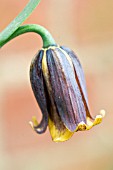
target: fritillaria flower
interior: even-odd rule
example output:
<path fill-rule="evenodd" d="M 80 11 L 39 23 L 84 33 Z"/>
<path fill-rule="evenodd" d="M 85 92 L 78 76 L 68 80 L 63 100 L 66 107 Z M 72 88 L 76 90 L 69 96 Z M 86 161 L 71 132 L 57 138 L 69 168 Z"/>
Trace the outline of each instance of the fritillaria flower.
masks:
<path fill-rule="evenodd" d="M 33 122 L 34 123 L 30 122 L 31 126 L 36 132 L 40 134 L 45 132 L 48 125 L 50 133 L 52 137 L 53 141 L 58 142 L 65 141 L 69 139 L 74 133 L 74 132 L 81 131 L 89 130 L 90 129 L 101 122 L 106 111 L 102 110 L 101 113 L 94 118 L 91 116 L 89 108 L 85 82 L 84 75 L 80 62 L 74 52 L 68 48 L 63 46 L 50 46 L 49 48 L 45 48 L 40 50 L 33 60 L 30 69 L 30 79 L 33 91 L 40 108 L 42 112 L 42 119 L 39 125 L 35 117 L 32 118 Z"/>
<path fill-rule="evenodd" d="M 34 32 L 40 35 L 42 39 L 43 43 L 43 47 L 37 54 L 32 62 L 30 69 L 30 79 L 32 88 L 36 99 L 42 112 L 42 121 L 38 124 L 36 117 L 31 118 L 34 121 L 29 123 L 35 131 L 40 134 L 45 132 L 48 125 L 53 141 L 58 142 L 65 141 L 69 139 L 75 132 L 88 130 L 101 122 L 104 115 L 106 111 L 102 110 L 101 113 L 94 118 L 91 116 L 89 108 L 87 95 L 85 81 L 83 71 L 80 63 L 78 59 L 72 50 L 63 46 L 56 46 L 56 42 L 46 28 L 36 24 L 32 24 L 24 25 L 20 26 L 23 22 L 30 14 L 38 4 L 39 4 L 40 0 L 34 0 L 33 2 L 29 1 L 27 5 L 24 9 L 0 34 L 0 48 L 3 47 L 6 43 L 20 35 L 30 32 Z"/>

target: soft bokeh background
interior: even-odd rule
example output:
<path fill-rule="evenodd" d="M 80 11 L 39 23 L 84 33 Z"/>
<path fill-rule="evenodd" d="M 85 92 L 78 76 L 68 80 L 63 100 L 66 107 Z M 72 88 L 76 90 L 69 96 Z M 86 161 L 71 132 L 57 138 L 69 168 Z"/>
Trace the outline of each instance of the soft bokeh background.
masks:
<path fill-rule="evenodd" d="M 79 57 L 84 69 L 87 82 L 89 101 L 93 115 L 96 115 L 103 107 L 107 113 L 105 118 L 102 123 L 91 130 L 87 132 L 83 132 L 75 133 L 73 137 L 68 141 L 63 143 L 53 143 L 49 134 L 49 131 L 42 135 L 35 134 L 29 126 L 28 123 L 32 116 L 36 115 L 39 121 L 41 118 L 41 114 L 34 97 L 30 86 L 29 77 L 29 66 L 32 58 L 42 46 L 41 38 L 33 33 L 26 34 L 17 38 L 6 45 L 0 50 L 0 170 L 49 170 L 76 170 L 113 170 L 113 0 L 49 0 L 43 1 L 42 2 L 25 23 L 38 23 L 48 28 L 53 35 L 58 44 L 66 45 L 73 49 Z M 28 1 L 29 0 L 0 0 L 0 31 L 2 31 L 14 18 L 21 11 Z"/>

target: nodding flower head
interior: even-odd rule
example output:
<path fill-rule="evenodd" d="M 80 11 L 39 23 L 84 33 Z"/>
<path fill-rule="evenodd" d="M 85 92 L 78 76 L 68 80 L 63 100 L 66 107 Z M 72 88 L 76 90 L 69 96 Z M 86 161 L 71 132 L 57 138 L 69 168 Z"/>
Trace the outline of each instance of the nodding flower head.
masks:
<path fill-rule="evenodd" d="M 80 62 L 74 52 L 68 48 L 63 46 L 50 46 L 49 48 L 45 48 L 40 50 L 33 60 L 30 69 L 30 79 L 32 88 L 37 101 L 42 112 L 42 119 L 39 125 L 35 117 L 32 118 L 33 122 L 30 122 L 31 126 L 36 132 L 40 134 L 46 131 L 47 126 L 49 127 L 50 133 L 54 142 L 60 142 L 68 140 L 74 133 L 74 132 L 81 131 L 89 130 L 94 126 L 101 123 L 103 116 L 104 118 L 105 111 L 101 110 L 100 114 L 93 118 L 90 113 L 88 101 L 84 76 L 83 70 L 81 66 Z"/>

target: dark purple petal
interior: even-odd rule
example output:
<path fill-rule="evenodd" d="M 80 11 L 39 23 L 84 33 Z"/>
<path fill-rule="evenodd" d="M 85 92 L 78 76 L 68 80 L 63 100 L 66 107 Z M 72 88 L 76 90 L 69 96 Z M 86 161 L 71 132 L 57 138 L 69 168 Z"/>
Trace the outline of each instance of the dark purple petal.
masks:
<path fill-rule="evenodd" d="M 48 115 L 47 104 L 46 93 L 46 89 L 43 76 L 42 71 L 42 65 L 43 51 L 41 50 L 36 56 L 34 60 L 31 65 L 30 70 L 30 78 L 32 89 L 34 93 L 36 99 L 42 112 L 43 116 L 40 124 L 36 127 L 34 127 L 34 128 L 37 133 L 41 133 L 45 132 L 46 129 L 48 124 Z"/>
<path fill-rule="evenodd" d="M 86 122 L 85 112 L 83 103 L 81 99 L 81 96 L 78 85 L 76 82 L 75 77 L 73 70 L 70 65 L 69 62 L 66 57 L 62 52 L 62 51 L 57 48 L 54 50 L 48 50 L 47 53 L 47 60 L 48 68 L 50 76 L 50 81 L 52 88 L 53 93 L 53 97 L 55 101 L 57 109 L 62 120 L 65 125 L 70 131 L 74 131 L 79 123 L 82 121 Z"/>
<path fill-rule="evenodd" d="M 60 92 L 62 96 L 62 92 L 60 86 L 58 85 L 57 84 L 58 80 L 59 81 L 58 73 L 57 75 L 55 64 L 54 66 L 54 62 L 52 58 L 53 58 L 52 56 L 52 52 L 51 50 L 47 50 L 47 61 L 49 76 L 49 84 L 50 84 L 48 89 L 49 91 L 50 101 L 49 105 L 50 107 L 48 109 L 49 113 L 49 117 L 52 121 L 54 124 L 56 128 L 59 132 L 64 131 L 65 129 L 64 123 L 63 123 L 59 114 L 59 109 L 57 108 L 56 101 L 58 99 L 55 100 L 54 92 L 56 94 L 55 92 L 55 88 L 53 87 L 54 83 L 53 85 L 54 82 L 56 86 L 57 85 L 57 87 L 56 89 L 60 91 L 58 92 Z M 55 96 L 58 98 L 59 96 L 60 95 Z"/>
<path fill-rule="evenodd" d="M 84 103 L 86 110 L 86 112 L 87 116 L 93 119 L 94 118 L 90 115 L 90 111 L 88 101 L 86 86 L 84 74 L 82 67 L 79 60 L 75 54 L 72 50 L 66 47 L 62 46 L 61 47 L 70 57 L 72 61 L 74 67 L 77 83 L 78 81 L 78 85 L 80 89 Z"/>

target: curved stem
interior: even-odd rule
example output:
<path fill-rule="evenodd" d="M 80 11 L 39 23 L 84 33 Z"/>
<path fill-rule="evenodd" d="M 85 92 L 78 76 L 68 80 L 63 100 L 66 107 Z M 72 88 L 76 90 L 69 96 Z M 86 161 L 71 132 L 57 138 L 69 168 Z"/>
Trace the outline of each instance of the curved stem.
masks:
<path fill-rule="evenodd" d="M 52 45 L 56 45 L 56 44 L 53 38 L 49 32 L 48 31 L 48 30 L 43 27 L 39 25 L 33 24 L 27 24 L 29 25 L 24 25 L 19 27 L 10 37 L 3 42 L 0 42 L 0 47 L 1 47 L 11 40 L 20 35 L 26 33 L 30 32 L 34 32 L 40 35 L 43 41 L 43 48 L 46 48 Z"/>
<path fill-rule="evenodd" d="M 30 0 L 26 6 L 20 14 L 6 27 L 0 34 L 0 42 L 1 44 L 7 40 L 18 28 L 28 17 L 33 11 L 39 3 L 41 0 Z"/>

